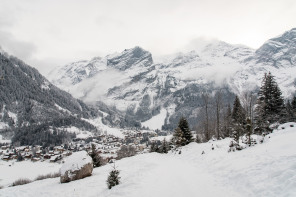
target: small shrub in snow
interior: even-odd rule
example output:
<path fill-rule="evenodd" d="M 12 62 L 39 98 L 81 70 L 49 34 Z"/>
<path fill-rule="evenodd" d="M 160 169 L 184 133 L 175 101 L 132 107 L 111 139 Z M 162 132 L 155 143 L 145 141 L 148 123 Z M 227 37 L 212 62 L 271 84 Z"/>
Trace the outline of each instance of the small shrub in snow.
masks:
<path fill-rule="evenodd" d="M 241 150 L 244 148 L 238 144 L 234 141 L 231 141 L 229 145 L 229 149 L 228 152 L 233 152 L 237 150 Z"/>
<path fill-rule="evenodd" d="M 22 178 L 20 179 L 19 179 L 13 182 L 12 186 L 15 186 L 27 184 L 32 182 L 30 179 Z"/>
<path fill-rule="evenodd" d="M 166 140 L 165 137 L 159 149 L 159 153 L 166 153 L 164 154 L 168 153 L 168 152 L 170 149 L 169 145 Z"/>
<path fill-rule="evenodd" d="M 120 159 L 133 156 L 136 154 L 136 148 L 134 146 L 130 145 L 122 145 L 118 151 L 117 152 L 117 159 Z"/>
<path fill-rule="evenodd" d="M 159 148 L 157 144 L 155 143 L 157 142 L 152 142 L 150 148 L 150 152 L 158 152 Z"/>
<path fill-rule="evenodd" d="M 39 175 L 35 180 L 35 181 L 51 178 L 55 178 L 60 177 L 60 173 L 56 172 L 58 173 L 52 173 L 45 175 Z"/>
<path fill-rule="evenodd" d="M 122 177 L 119 177 L 119 170 L 116 169 L 115 164 L 114 165 L 113 170 L 110 172 L 108 177 L 107 182 L 108 189 L 110 189 L 115 186 L 119 184 L 120 182 L 120 178 Z"/>
<path fill-rule="evenodd" d="M 0 189 L 3 189 L 3 186 L 0 186 Z"/>

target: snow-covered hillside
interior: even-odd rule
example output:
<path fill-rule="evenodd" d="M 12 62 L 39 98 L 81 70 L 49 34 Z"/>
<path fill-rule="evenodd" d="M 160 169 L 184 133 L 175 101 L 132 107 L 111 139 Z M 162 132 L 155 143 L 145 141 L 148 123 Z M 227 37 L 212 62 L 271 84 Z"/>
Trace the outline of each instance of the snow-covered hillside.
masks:
<path fill-rule="evenodd" d="M 75 62 L 52 71 L 48 78 L 59 87 L 67 91 L 77 98 L 89 103 L 101 101 L 110 106 L 114 106 L 121 111 L 128 111 L 138 121 L 144 122 L 159 114 L 163 108 L 166 112 L 166 119 L 163 125 L 169 125 L 169 129 L 173 129 L 181 114 L 189 118 L 189 123 L 193 124 L 200 119 L 196 116 L 202 103 L 201 94 L 208 91 L 212 96 L 220 89 L 224 89 L 225 104 L 231 103 L 234 94 L 242 94 L 246 91 L 256 91 L 261 84 L 264 73 L 271 72 L 275 77 L 286 98 L 295 93 L 296 67 L 296 30 L 292 29 L 282 35 L 268 41 L 256 51 L 245 46 L 239 45 L 233 45 L 220 41 L 214 41 L 190 52 L 183 52 L 168 56 L 161 61 L 154 62 L 151 53 L 139 47 L 134 48 L 102 58 L 95 58 L 89 61 Z"/>
<path fill-rule="evenodd" d="M 125 197 L 152 196 L 177 197 L 184 196 L 188 197 L 195 196 L 211 196 L 215 197 L 224 196 L 296 196 L 296 145 L 295 141 L 296 137 L 296 123 L 287 123 L 279 126 L 279 130 L 276 130 L 271 134 L 265 137 L 264 143 L 240 151 L 228 153 L 228 147 L 230 139 L 227 139 L 200 144 L 192 143 L 183 148 L 181 154 L 173 153 L 163 154 L 153 153 L 138 155 L 130 158 L 126 158 L 116 162 L 116 166 L 120 170 L 121 184 L 109 190 L 106 184 L 107 176 L 113 165 L 108 165 L 94 169 L 93 175 L 84 179 L 60 185 L 59 178 L 49 179 L 35 182 L 21 186 L 5 188 L 0 190 L 0 196 L 8 197 L 15 196 L 67 196 L 71 197 L 76 196 L 115 196 Z M 213 144 L 214 150 L 211 149 Z M 205 154 L 201 154 L 204 150 Z"/>

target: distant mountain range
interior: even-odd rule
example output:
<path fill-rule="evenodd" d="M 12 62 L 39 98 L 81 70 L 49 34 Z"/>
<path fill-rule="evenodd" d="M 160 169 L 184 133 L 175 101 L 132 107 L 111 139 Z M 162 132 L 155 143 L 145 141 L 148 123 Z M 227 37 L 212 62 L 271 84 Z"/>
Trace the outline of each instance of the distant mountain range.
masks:
<path fill-rule="evenodd" d="M 192 126 L 202 119 L 201 108 L 203 104 L 201 95 L 206 92 L 213 96 L 218 90 L 223 92 L 223 101 L 225 105 L 232 102 L 235 94 L 241 95 L 247 91 L 257 91 L 265 72 L 271 72 L 275 77 L 286 98 L 295 93 L 296 66 L 296 29 L 294 28 L 275 38 L 268 40 L 257 50 L 240 45 L 233 45 L 220 41 L 215 41 L 198 50 L 172 55 L 159 62 L 154 62 L 151 53 L 139 47 L 127 49 L 120 53 L 116 53 L 105 57 L 96 57 L 89 61 L 74 62 L 55 69 L 48 75 L 48 79 L 54 84 L 87 103 L 95 105 L 99 101 L 104 103 L 108 106 L 114 106 L 119 110 L 137 121 L 145 122 L 153 117 L 160 117 L 161 112 L 166 114 L 160 120 L 166 129 L 174 129 L 180 116 L 187 116 Z"/>

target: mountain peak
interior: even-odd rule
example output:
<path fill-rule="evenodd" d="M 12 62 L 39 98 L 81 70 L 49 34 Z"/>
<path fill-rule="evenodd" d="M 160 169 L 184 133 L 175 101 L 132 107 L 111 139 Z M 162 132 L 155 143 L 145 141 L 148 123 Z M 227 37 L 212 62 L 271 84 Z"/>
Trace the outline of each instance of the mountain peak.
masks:
<path fill-rule="evenodd" d="M 278 36 L 270 39 L 263 44 L 256 52 L 258 62 L 264 62 L 270 64 L 271 64 L 276 67 L 289 67 L 295 65 L 296 65 L 296 55 L 295 57 L 296 51 L 296 28 L 290 29 L 292 30 L 287 31 L 281 35 Z"/>
<path fill-rule="evenodd" d="M 120 70 L 125 70 L 135 66 L 139 66 L 148 67 L 152 65 L 153 63 L 153 61 L 151 53 L 145 50 L 138 46 L 135 47 L 130 49 L 126 49 L 122 52 L 112 57 L 108 57 L 107 60 L 107 66 L 113 67 Z"/>

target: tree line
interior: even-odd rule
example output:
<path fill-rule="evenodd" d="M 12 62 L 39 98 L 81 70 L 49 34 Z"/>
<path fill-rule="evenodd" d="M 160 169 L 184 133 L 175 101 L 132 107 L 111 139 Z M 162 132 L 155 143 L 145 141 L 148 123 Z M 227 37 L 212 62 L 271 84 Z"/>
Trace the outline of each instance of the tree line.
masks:
<path fill-rule="evenodd" d="M 264 75 L 261 86 L 257 94 L 250 92 L 243 93 L 240 97 L 236 95 L 234 99 L 233 104 L 223 105 L 222 100 L 223 95 L 221 91 L 217 91 L 215 95 L 211 97 L 208 93 L 201 94 L 204 102 L 203 109 L 204 120 L 199 123 L 195 128 L 197 131 L 195 142 L 205 142 L 211 139 L 221 139 L 227 137 L 234 138 L 231 145 L 236 149 L 240 149 L 239 141 L 240 137 L 245 136 L 243 141 L 251 147 L 252 141 L 251 135 L 255 134 L 264 136 L 269 133 L 280 124 L 285 122 L 296 121 L 296 95 L 290 100 L 284 100 L 282 93 L 273 75 L 269 72 Z M 161 144 L 152 143 L 150 150 L 152 152 L 166 153 L 168 148 L 169 149 L 183 146 L 193 141 L 193 137 L 185 117 L 181 117 L 178 125 L 174 132 L 172 140 L 168 143 L 165 139 Z"/>

